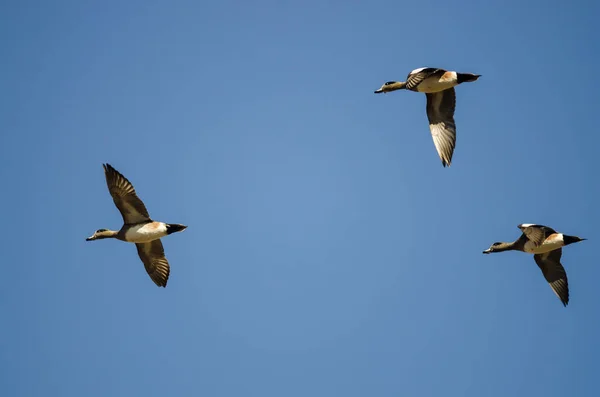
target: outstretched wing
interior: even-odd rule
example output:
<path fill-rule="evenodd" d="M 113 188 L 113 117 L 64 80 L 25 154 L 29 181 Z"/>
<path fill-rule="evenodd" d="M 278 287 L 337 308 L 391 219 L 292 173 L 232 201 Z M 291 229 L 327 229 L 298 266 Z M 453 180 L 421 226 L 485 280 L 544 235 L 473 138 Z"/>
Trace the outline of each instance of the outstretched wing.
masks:
<path fill-rule="evenodd" d="M 134 224 L 144 222 L 151 219 L 144 204 L 138 196 L 132 184 L 120 173 L 109 164 L 103 164 L 108 188 L 115 204 L 122 216 L 125 224 Z"/>
<path fill-rule="evenodd" d="M 430 94 L 426 94 L 427 100 L 427 104 L 426 109 L 431 133 L 436 149 L 444 167 L 450 166 L 456 142 L 456 128 L 454 120 L 454 116 L 456 100 L 454 87 L 446 90 Z"/>
<path fill-rule="evenodd" d="M 565 270 L 560 261 L 562 253 L 562 249 L 558 249 L 542 254 L 538 254 L 534 255 L 534 259 L 541 270 L 546 280 L 554 292 L 565 306 L 567 306 L 569 299 L 569 292 L 567 275 Z"/>
<path fill-rule="evenodd" d="M 160 287 L 166 287 L 170 272 L 170 266 L 165 256 L 163 246 L 161 240 L 157 239 L 146 243 L 137 243 L 136 245 L 139 256 L 143 263 L 148 274 L 155 284 Z"/>

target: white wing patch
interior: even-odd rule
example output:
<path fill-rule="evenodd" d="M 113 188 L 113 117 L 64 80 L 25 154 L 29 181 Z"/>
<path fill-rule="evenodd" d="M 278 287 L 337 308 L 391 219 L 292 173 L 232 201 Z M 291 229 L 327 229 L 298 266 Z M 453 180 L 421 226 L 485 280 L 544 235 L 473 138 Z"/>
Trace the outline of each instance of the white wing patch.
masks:
<path fill-rule="evenodd" d="M 414 70 L 409 73 L 409 75 L 415 74 L 418 73 L 423 70 L 427 68 L 425 67 L 421 67 L 423 68 L 419 68 Z"/>
<path fill-rule="evenodd" d="M 520 223 L 519 228 L 525 228 L 536 225 L 534 224 L 521 224 Z"/>

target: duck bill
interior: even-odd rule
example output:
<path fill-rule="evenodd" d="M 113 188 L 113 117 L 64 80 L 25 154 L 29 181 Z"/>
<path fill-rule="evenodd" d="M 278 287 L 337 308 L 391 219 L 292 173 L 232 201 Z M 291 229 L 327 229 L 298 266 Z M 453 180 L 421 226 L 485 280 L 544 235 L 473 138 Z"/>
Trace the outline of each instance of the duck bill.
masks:
<path fill-rule="evenodd" d="M 377 94 L 380 93 L 386 93 L 386 91 L 385 91 L 381 88 L 376 90 L 373 92 Z"/>
<path fill-rule="evenodd" d="M 95 235 L 93 235 L 87 238 L 86 237 L 86 241 L 92 241 L 96 239 Z"/>
<path fill-rule="evenodd" d="M 491 249 L 487 249 L 482 252 L 484 254 L 488 254 L 492 252 L 492 251 Z"/>

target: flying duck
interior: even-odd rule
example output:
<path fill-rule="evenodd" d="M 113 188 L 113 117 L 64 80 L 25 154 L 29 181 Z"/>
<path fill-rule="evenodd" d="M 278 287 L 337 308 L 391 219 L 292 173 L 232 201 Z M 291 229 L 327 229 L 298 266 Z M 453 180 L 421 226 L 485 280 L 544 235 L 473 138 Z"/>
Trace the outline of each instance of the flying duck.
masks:
<path fill-rule="evenodd" d="M 109 238 L 115 238 L 119 240 L 136 244 L 139 257 L 144 264 L 146 270 L 153 282 L 160 287 L 166 287 L 170 272 L 170 266 L 165 256 L 163 247 L 160 238 L 173 233 L 184 231 L 188 227 L 180 224 L 169 224 L 152 220 L 144 204 L 137 195 L 133 185 L 120 173 L 109 164 L 103 164 L 108 189 L 116 206 L 123 218 L 124 223 L 119 232 L 107 229 L 99 229 L 92 236 L 88 237 L 86 241 Z"/>
<path fill-rule="evenodd" d="M 518 239 L 513 242 L 497 242 L 491 245 L 487 250 L 483 251 L 484 254 L 513 250 L 534 254 L 534 260 L 541 270 L 546 280 L 554 292 L 565 306 L 567 306 L 569 299 L 568 279 L 564 268 L 560 262 L 563 246 L 582 241 L 587 239 L 574 236 L 567 235 L 557 232 L 551 228 L 546 226 L 534 224 L 522 224 L 517 227 L 522 230 L 522 235 Z"/>
<path fill-rule="evenodd" d="M 454 87 L 462 83 L 476 81 L 481 75 L 466 73 L 460 73 L 437 68 L 430 68 L 426 67 L 413 70 L 409 73 L 405 82 L 388 81 L 374 93 L 385 93 L 402 89 L 425 93 L 427 98 L 426 112 L 428 117 L 431 134 L 438 153 L 444 167 L 450 166 L 456 142 L 456 129 L 454 117 L 456 99 Z"/>

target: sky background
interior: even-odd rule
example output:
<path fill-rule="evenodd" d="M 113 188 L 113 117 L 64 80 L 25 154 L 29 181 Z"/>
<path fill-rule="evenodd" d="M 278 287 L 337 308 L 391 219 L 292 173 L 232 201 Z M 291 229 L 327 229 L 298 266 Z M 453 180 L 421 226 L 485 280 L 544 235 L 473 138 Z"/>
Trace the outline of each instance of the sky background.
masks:
<path fill-rule="evenodd" d="M 486 2 L 311 1 L 72 1 L 4 1 L 0 3 L 0 132 L 3 285 L 0 289 L 0 389 L 5 396 L 207 396 L 211 397 L 402 396 L 597 396 L 600 366 L 599 265 L 593 250 L 598 241 L 598 99 L 595 91 L 600 61 L 597 43 L 599 2 L 520 1 Z M 106 161 L 130 179 L 155 220 L 189 225 L 187 230 L 162 240 L 172 269 L 167 289 L 157 288 L 148 277 L 133 245 L 111 240 L 85 242 L 97 228 L 119 228 L 123 222 L 109 195 L 101 166 Z M 457 87 L 457 144 L 451 168 L 443 168 L 433 145 L 425 112 L 425 95 L 404 91 L 378 96 L 372 92 L 387 80 L 404 80 L 409 71 L 425 66 L 482 74 L 481 80 Z M 590 240 L 565 248 L 562 259 L 568 274 L 572 303 L 564 309 L 530 256 L 516 252 L 482 255 L 492 242 L 516 240 L 520 223 L 540 223 Z"/>

